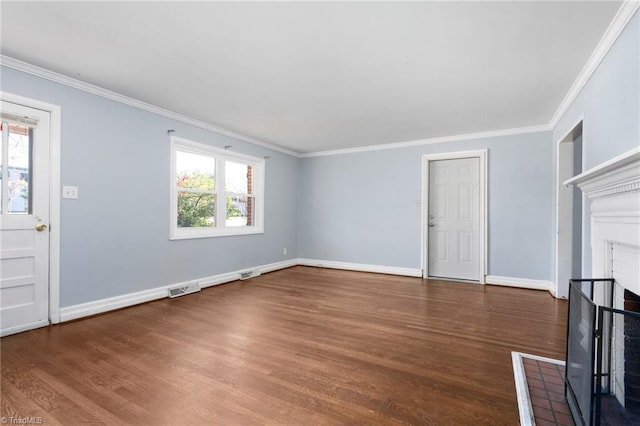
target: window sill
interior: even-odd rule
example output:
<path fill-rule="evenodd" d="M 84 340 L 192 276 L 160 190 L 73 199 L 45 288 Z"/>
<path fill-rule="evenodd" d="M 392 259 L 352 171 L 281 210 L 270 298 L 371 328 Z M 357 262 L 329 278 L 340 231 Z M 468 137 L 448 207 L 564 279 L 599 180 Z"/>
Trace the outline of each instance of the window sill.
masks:
<path fill-rule="evenodd" d="M 178 240 L 191 239 L 208 238 L 232 236 L 236 236 L 258 234 L 263 234 L 265 230 L 261 227 L 248 227 L 244 228 L 235 229 L 231 228 L 208 230 L 188 228 L 175 231 L 170 235 L 170 240 Z"/>

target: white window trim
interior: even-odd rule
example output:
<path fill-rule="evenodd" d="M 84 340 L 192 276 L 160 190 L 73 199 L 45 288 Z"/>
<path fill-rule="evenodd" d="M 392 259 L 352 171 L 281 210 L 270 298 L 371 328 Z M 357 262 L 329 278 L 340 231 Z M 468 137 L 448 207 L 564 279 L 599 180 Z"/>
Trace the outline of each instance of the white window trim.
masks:
<path fill-rule="evenodd" d="M 264 193 L 265 163 L 264 159 L 228 151 L 174 136 L 170 136 L 171 153 L 170 184 L 171 201 L 170 214 L 170 240 L 190 239 L 242 235 L 259 234 L 264 233 Z M 216 206 L 216 220 L 217 226 L 213 228 L 178 228 L 177 223 L 177 192 L 175 176 L 176 168 L 176 150 L 202 155 L 213 156 L 216 160 L 216 188 L 215 192 L 218 196 Z M 226 208 L 226 199 L 218 195 L 222 194 L 226 196 L 226 192 L 220 189 L 224 178 L 224 161 L 230 161 L 246 163 L 253 167 L 253 192 L 250 196 L 255 197 L 254 226 L 230 227 L 225 226 Z M 234 195 L 232 192 L 227 195 Z"/>

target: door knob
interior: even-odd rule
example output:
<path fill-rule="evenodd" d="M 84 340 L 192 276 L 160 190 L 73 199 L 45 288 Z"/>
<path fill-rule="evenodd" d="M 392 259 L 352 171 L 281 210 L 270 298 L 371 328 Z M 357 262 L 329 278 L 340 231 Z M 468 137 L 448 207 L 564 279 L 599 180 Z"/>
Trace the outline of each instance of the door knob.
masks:
<path fill-rule="evenodd" d="M 432 223 L 428 223 L 430 224 L 427 226 L 431 227 L 435 227 L 436 225 Z"/>
<path fill-rule="evenodd" d="M 47 225 L 43 224 L 44 223 L 40 223 L 36 225 L 35 229 L 39 232 L 41 232 L 47 229 Z"/>

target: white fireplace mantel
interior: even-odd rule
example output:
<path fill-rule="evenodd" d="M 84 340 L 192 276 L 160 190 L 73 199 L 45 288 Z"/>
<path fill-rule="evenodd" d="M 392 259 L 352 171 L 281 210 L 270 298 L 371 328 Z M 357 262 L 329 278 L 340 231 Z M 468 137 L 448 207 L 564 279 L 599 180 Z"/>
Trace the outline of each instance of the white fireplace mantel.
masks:
<path fill-rule="evenodd" d="M 627 152 L 564 182 L 565 185 L 577 184 L 590 201 L 592 265 L 592 277 L 597 278 L 614 277 L 622 287 L 640 295 L 640 233 L 640 147 Z M 619 279 L 613 268 L 613 262 L 622 274 Z M 619 255 L 618 258 L 622 260 L 622 264 L 614 259 L 614 248 Z"/>
<path fill-rule="evenodd" d="M 640 146 L 582 173 L 564 182 L 565 185 L 577 184 L 584 193 L 591 199 L 614 194 L 640 190 Z"/>

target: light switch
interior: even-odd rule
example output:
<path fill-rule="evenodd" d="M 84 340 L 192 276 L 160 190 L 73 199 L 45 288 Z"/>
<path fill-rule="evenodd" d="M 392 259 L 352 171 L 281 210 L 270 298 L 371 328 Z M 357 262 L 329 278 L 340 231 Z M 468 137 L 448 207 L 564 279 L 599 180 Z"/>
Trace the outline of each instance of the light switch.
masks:
<path fill-rule="evenodd" d="M 62 197 L 65 199 L 78 199 L 78 187 L 76 186 L 63 186 L 63 192 Z"/>

